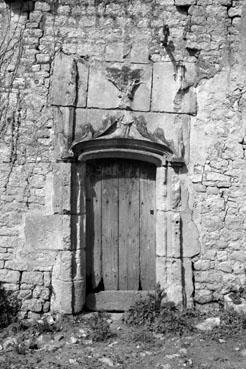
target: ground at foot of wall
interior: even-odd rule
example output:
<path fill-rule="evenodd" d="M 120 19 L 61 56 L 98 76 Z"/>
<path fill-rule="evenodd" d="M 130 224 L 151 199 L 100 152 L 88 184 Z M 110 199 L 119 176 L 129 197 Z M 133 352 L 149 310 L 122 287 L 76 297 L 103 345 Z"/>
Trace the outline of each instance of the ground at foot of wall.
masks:
<path fill-rule="evenodd" d="M 117 368 L 122 369 L 178 369 L 183 368 L 206 369 L 246 369 L 246 330 L 242 328 L 240 332 L 228 334 L 227 330 L 223 336 L 223 330 L 219 330 L 218 326 L 211 327 L 211 322 L 218 322 L 219 318 L 212 317 L 210 321 L 203 320 L 202 330 L 196 329 L 191 334 L 185 333 L 181 336 L 174 333 L 168 334 L 156 333 L 145 327 L 136 327 L 127 325 L 122 322 L 122 314 L 105 314 L 91 313 L 73 317 L 56 317 L 48 316 L 37 321 L 29 319 L 21 323 L 14 323 L 0 332 L 0 369 L 68 369 L 72 368 L 95 369 Z"/>

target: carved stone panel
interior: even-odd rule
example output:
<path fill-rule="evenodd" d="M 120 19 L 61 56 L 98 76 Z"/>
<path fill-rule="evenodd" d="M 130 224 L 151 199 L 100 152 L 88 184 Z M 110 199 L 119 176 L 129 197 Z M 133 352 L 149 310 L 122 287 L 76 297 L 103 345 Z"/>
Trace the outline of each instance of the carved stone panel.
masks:
<path fill-rule="evenodd" d="M 132 116 L 143 116 L 147 123 L 147 127 L 149 132 L 153 133 L 160 128 L 164 131 L 165 137 L 167 141 L 172 142 L 172 146 L 179 157 L 181 157 L 184 152 L 184 158 L 189 157 L 189 136 L 187 132 L 189 125 L 189 117 L 186 115 L 179 119 L 177 115 L 173 114 L 157 113 L 149 113 L 145 112 L 141 113 L 137 112 L 132 112 Z M 92 125 L 94 130 L 96 131 L 101 128 L 103 119 L 109 116 L 115 116 L 122 113 L 116 110 L 109 111 L 105 109 L 76 109 L 75 116 L 76 125 L 75 130 L 75 138 L 80 139 L 83 126 L 89 123 Z"/>
<path fill-rule="evenodd" d="M 134 64 L 127 65 L 119 63 L 112 64 L 108 63 L 102 63 L 96 62 L 91 67 L 89 81 L 88 103 L 88 107 L 93 108 L 116 109 L 115 108 L 145 111 L 149 111 L 150 107 L 152 69 L 150 65 Z"/>
<path fill-rule="evenodd" d="M 196 93 L 194 87 L 196 80 L 196 68 L 194 64 L 188 63 L 181 65 L 174 66 L 172 62 L 165 62 L 161 63 L 155 63 L 153 67 L 153 83 L 152 106 L 152 111 L 161 112 L 196 114 L 197 108 Z"/>

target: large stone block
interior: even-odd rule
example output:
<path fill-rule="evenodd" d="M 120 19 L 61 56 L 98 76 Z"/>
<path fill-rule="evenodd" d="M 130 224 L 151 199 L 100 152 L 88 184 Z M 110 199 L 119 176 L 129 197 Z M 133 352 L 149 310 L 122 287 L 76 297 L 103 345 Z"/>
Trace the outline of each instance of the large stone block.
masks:
<path fill-rule="evenodd" d="M 195 302 L 199 303 L 200 304 L 205 304 L 213 301 L 213 295 L 211 291 L 205 289 L 203 290 L 196 290 L 195 292 L 195 296 L 194 298 Z"/>
<path fill-rule="evenodd" d="M 52 293 L 53 291 L 51 302 L 51 311 L 58 311 L 67 314 L 78 313 L 82 311 L 85 301 L 85 280 L 81 280 L 72 282 L 67 282 L 52 278 Z"/>
<path fill-rule="evenodd" d="M 183 304 L 183 293 L 182 272 L 182 267 L 181 260 L 179 259 L 170 259 L 166 261 L 166 272 L 167 276 L 166 289 L 167 297 L 169 301 L 173 301 L 176 304 Z"/>
<path fill-rule="evenodd" d="M 180 214 L 178 213 L 170 212 L 166 214 L 167 224 L 167 256 L 170 257 L 175 258 L 179 258 L 182 256 L 181 241 L 181 223 Z"/>
<path fill-rule="evenodd" d="M 185 113 L 194 115 L 197 111 L 197 107 L 196 94 L 193 86 L 194 86 L 196 79 L 196 70 L 195 65 L 187 63 L 183 66 L 178 67 L 174 67 L 173 63 L 169 62 L 163 62 L 161 63 L 155 63 L 153 67 L 153 82 L 152 103 L 151 110 L 157 112 Z"/>
<path fill-rule="evenodd" d="M 156 282 L 160 284 L 161 288 L 166 289 L 167 285 L 167 267 L 166 258 L 157 256 L 156 261 Z"/>
<path fill-rule="evenodd" d="M 85 163 L 65 163 L 59 162 L 54 166 L 53 177 L 52 199 L 53 209 L 53 213 L 60 214 L 67 214 L 76 215 L 85 214 L 86 207 L 84 194 L 85 186 L 85 175 L 86 167 Z"/>
<path fill-rule="evenodd" d="M 79 107 L 85 107 L 86 105 L 87 96 L 88 80 L 88 76 L 89 70 L 88 66 L 83 60 L 79 59 L 78 61 L 77 59 L 77 74 L 78 72 L 77 79 L 77 97 L 76 106 Z"/>
<path fill-rule="evenodd" d="M 194 257 L 194 256 L 199 254 L 200 252 L 201 246 L 199 238 L 199 233 L 196 224 L 195 224 L 193 219 L 191 210 L 188 209 L 182 212 L 181 211 L 182 227 L 182 245 L 183 249 L 182 252 L 184 257 Z"/>
<path fill-rule="evenodd" d="M 58 214 L 62 214 L 67 212 L 71 212 L 71 185 L 72 163 L 63 163 L 61 162 L 54 165 L 52 183 L 52 188 L 50 189 L 52 193 L 52 201 L 53 213 Z"/>
<path fill-rule="evenodd" d="M 34 285 L 43 285 L 43 273 L 41 272 L 23 272 L 22 277 L 21 283 L 24 283 Z"/>
<path fill-rule="evenodd" d="M 81 59 L 75 59 L 72 55 L 67 55 L 61 52 L 56 55 L 53 68 L 53 72 L 51 88 L 50 97 L 51 104 L 61 106 L 72 106 L 85 107 L 86 105 L 87 93 L 88 67 L 86 63 Z"/>
<path fill-rule="evenodd" d="M 27 311 L 31 311 L 36 313 L 40 313 L 42 310 L 42 302 L 40 300 L 34 299 L 28 299 L 23 301 L 21 309 Z"/>
<path fill-rule="evenodd" d="M 91 310 L 98 311 L 125 311 L 127 310 L 138 301 L 140 297 L 145 298 L 149 292 L 145 291 L 132 291 L 102 291 L 98 293 L 93 294 L 89 294 L 86 299 L 86 307 Z"/>
<path fill-rule="evenodd" d="M 1 271 L 0 269 L 0 282 L 4 282 L 16 284 L 19 283 L 20 277 L 20 273 L 19 271 L 15 271 L 6 269 L 2 269 Z"/>
<path fill-rule="evenodd" d="M 63 220 L 62 239 L 63 250 L 70 250 L 74 251 L 82 249 L 86 248 L 85 247 L 85 217 L 83 216 L 71 216 L 67 215 L 69 216 L 63 216 Z"/>
<path fill-rule="evenodd" d="M 193 307 L 193 300 L 194 288 L 193 275 L 193 271 L 191 259 L 187 258 L 183 258 L 182 263 L 183 282 L 184 284 L 183 289 L 184 287 L 184 305 L 189 308 Z"/>
<path fill-rule="evenodd" d="M 70 282 L 73 280 L 80 280 L 85 278 L 86 265 L 85 264 L 85 250 L 78 250 L 76 251 L 63 251 L 59 252 L 58 256 L 54 265 L 53 272 L 53 278 L 63 281 Z"/>
<path fill-rule="evenodd" d="M 54 107 L 54 119 L 55 141 L 55 155 L 57 159 L 65 158 L 71 156 L 70 148 L 73 140 L 74 124 L 74 113 L 75 115 L 74 107 L 68 107 L 60 106 L 58 107 Z"/>
<path fill-rule="evenodd" d="M 164 289 L 167 294 L 167 299 L 176 303 L 190 307 L 193 305 L 193 280 L 192 265 L 190 259 L 168 259 L 164 257 L 157 257 L 156 264 L 156 268 L 157 280 Z"/>
<path fill-rule="evenodd" d="M 179 209 L 181 205 L 181 184 L 179 172 L 174 168 L 170 166 L 168 168 L 168 174 L 167 189 L 168 199 L 167 203 L 168 209 L 166 210 L 175 210 L 173 211 L 179 210 Z"/>
<path fill-rule="evenodd" d="M 50 287 L 51 283 L 51 273 L 47 272 L 45 272 L 43 273 L 44 277 L 44 286 L 46 287 Z"/>
<path fill-rule="evenodd" d="M 26 240 L 25 245 L 25 250 L 29 251 L 31 254 L 35 251 L 47 251 L 47 255 L 49 255 L 48 251 L 69 250 L 73 249 L 74 250 L 84 247 L 84 239 L 83 235 L 84 229 L 84 225 L 80 216 L 58 215 L 48 215 L 46 216 L 33 214 L 26 217 L 25 226 L 25 236 Z"/>
<path fill-rule="evenodd" d="M 22 249 L 17 249 L 17 251 L 14 260 L 6 261 L 5 263 L 5 267 L 11 269 L 25 271 L 51 271 L 57 255 L 57 251 L 51 250 L 38 250 L 37 248 L 29 249 L 24 248 Z"/>
<path fill-rule="evenodd" d="M 35 249 L 50 250 L 59 250 L 63 248 L 62 243 L 62 237 L 61 237 L 63 226 L 63 217 L 58 215 L 43 216 L 41 215 L 29 215 L 26 217 L 25 226 L 26 248 L 31 250 Z"/>
<path fill-rule="evenodd" d="M 97 62 L 91 67 L 89 79 L 88 102 L 88 107 L 93 108 L 115 109 L 120 108 L 120 109 L 129 108 L 133 110 L 149 111 L 150 107 L 151 84 L 152 74 L 152 69 L 150 65 L 134 64 L 125 65 L 121 63 L 109 64 L 111 63 L 101 63 Z"/>
<path fill-rule="evenodd" d="M 64 215 L 48 215 L 50 216 L 39 215 L 35 214 L 26 216 L 26 221 L 24 229 L 24 234 L 25 238 L 18 248 L 17 246 L 13 261 L 12 259 L 5 262 L 5 267 L 12 270 L 33 271 L 44 271 L 48 272 L 52 270 L 56 260 L 58 252 L 62 250 L 77 250 L 84 246 L 84 233 L 80 230 L 85 227 L 80 218 L 81 217 Z"/>
<path fill-rule="evenodd" d="M 156 255 L 159 256 L 166 256 L 167 252 L 167 224 L 166 213 L 160 210 L 157 210 L 156 215 Z"/>
<path fill-rule="evenodd" d="M 77 67 L 76 62 L 73 57 L 62 53 L 57 54 L 54 62 L 53 71 L 53 75 L 51 88 L 50 99 L 51 103 L 55 105 L 66 106 L 75 106 L 76 100 L 76 89 Z"/>
<path fill-rule="evenodd" d="M 166 184 L 167 178 L 166 177 L 167 172 L 167 168 L 165 167 L 157 167 L 156 170 L 156 204 L 157 210 L 163 210 L 161 211 L 167 210 L 167 188 Z"/>

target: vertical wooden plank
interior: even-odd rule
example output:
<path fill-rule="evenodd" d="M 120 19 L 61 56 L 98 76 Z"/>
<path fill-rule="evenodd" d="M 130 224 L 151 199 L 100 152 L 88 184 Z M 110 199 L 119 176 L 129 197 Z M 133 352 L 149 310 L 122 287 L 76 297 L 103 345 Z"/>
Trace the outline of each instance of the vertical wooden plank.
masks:
<path fill-rule="evenodd" d="M 155 196 L 156 176 L 156 168 L 152 165 L 146 165 L 146 163 L 141 163 L 139 177 L 140 175 L 140 278 L 142 290 L 150 290 L 155 288 L 156 280 L 156 264 L 155 260 L 156 256 L 156 224 L 155 220 L 156 214 L 156 200 Z"/>
<path fill-rule="evenodd" d="M 119 290 L 138 290 L 139 284 L 139 170 L 136 162 L 124 160 L 120 162 L 119 177 Z"/>
<path fill-rule="evenodd" d="M 102 176 L 102 270 L 104 286 L 104 290 L 118 290 L 118 245 L 119 241 L 118 232 L 119 223 L 118 202 L 118 166 L 115 161 L 108 159 L 103 167 Z"/>
<path fill-rule="evenodd" d="M 101 268 L 101 240 L 102 236 L 101 229 L 101 178 L 102 176 L 101 171 L 100 162 L 94 162 L 87 165 L 87 175 L 86 180 L 87 184 L 86 188 L 87 198 L 86 205 L 87 203 L 86 214 L 86 261 L 87 277 L 90 282 L 89 288 L 95 289 L 100 282 L 102 277 Z"/>

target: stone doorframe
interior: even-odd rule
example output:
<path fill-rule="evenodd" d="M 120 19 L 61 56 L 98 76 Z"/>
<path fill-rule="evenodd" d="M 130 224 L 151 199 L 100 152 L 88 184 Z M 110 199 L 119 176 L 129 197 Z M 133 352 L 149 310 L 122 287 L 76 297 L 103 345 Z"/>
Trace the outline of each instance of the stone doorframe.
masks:
<path fill-rule="evenodd" d="M 69 55 L 59 52 L 54 59 L 52 80 L 49 97 L 54 115 L 54 154 L 57 161 L 53 181 L 53 189 L 51 211 L 55 230 L 48 235 L 57 235 L 54 266 L 52 272 L 52 285 L 53 289 L 52 308 L 67 313 L 75 313 L 82 310 L 85 298 L 85 225 L 85 197 L 84 190 L 86 160 L 95 157 L 101 158 L 107 155 L 137 159 L 153 162 L 157 168 L 156 191 L 157 205 L 156 234 L 157 238 L 156 251 L 156 264 L 158 280 L 167 293 L 168 299 L 189 306 L 193 304 L 193 292 L 192 259 L 200 253 L 199 235 L 196 225 L 193 221 L 193 211 L 189 204 L 189 180 L 185 163 L 189 165 L 190 131 L 190 115 L 196 114 L 197 106 L 194 88 L 196 77 L 196 66 L 190 63 L 181 66 L 182 71 L 186 70 L 187 74 L 182 77 L 181 82 L 187 87 L 184 94 L 180 94 L 183 90 L 178 78 L 173 78 L 173 66 L 171 62 L 162 62 L 143 64 L 132 62 L 128 63 L 122 60 L 117 63 L 110 61 L 86 60 L 75 55 Z M 183 95 L 178 104 L 175 97 Z"/>
<path fill-rule="evenodd" d="M 182 204 L 179 175 L 184 169 L 184 161 L 177 157 L 171 147 L 165 141 L 159 142 L 153 137 L 141 139 L 130 136 L 115 135 L 111 137 L 108 132 L 101 135 L 87 135 L 73 143 L 71 147 L 73 157 L 64 159 L 64 163 L 58 164 L 70 172 L 70 214 L 65 222 L 67 227 L 66 240 L 68 248 L 61 253 L 53 270 L 52 284 L 53 288 L 52 309 L 62 311 L 66 313 L 77 313 L 82 310 L 85 302 L 86 288 L 86 209 L 85 190 L 86 160 L 109 157 L 131 159 L 151 162 L 156 165 L 156 279 L 167 294 L 167 299 L 181 305 L 192 306 L 193 302 L 193 278 L 191 257 L 184 255 L 183 245 L 181 204 Z M 61 188 L 61 193 L 68 188 Z"/>

